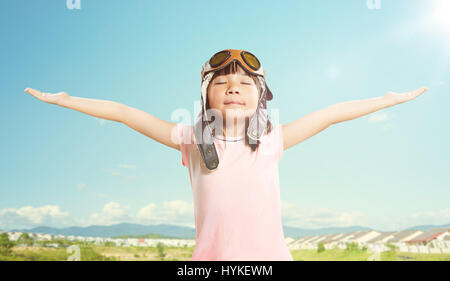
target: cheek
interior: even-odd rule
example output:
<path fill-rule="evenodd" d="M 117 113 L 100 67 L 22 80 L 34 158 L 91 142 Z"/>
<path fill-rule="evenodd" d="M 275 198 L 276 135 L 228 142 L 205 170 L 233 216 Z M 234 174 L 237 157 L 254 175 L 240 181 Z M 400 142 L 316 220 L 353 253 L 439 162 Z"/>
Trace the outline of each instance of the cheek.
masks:
<path fill-rule="evenodd" d="M 221 103 L 221 98 L 222 98 L 218 90 L 216 89 L 211 89 L 209 93 L 208 94 L 209 105 L 212 107 L 217 107 L 217 105 Z"/>
<path fill-rule="evenodd" d="M 247 105 L 252 108 L 256 108 L 257 106 L 258 101 L 259 97 L 259 94 L 256 88 L 254 91 L 252 91 L 248 98 L 248 102 Z"/>

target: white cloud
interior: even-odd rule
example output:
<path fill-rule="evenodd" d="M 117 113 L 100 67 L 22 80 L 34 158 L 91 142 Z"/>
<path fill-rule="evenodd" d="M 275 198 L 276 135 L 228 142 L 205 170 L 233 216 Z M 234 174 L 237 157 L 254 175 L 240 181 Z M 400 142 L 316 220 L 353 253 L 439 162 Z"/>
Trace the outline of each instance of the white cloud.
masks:
<path fill-rule="evenodd" d="M 364 213 L 357 211 L 335 211 L 325 208 L 320 208 L 313 210 L 300 210 L 294 203 L 282 201 L 281 203 L 283 220 L 284 225 L 302 228 L 310 228 L 343 227 L 359 225 L 382 231 L 396 231 L 406 229 L 414 226 L 427 225 L 442 225 L 450 223 L 450 207 L 439 210 L 418 212 L 407 215 L 397 215 L 378 217 L 367 217 Z"/>
<path fill-rule="evenodd" d="M 69 226 L 73 221 L 68 217 L 68 213 L 61 210 L 60 206 L 54 205 L 44 205 L 46 206 L 39 207 L 25 206 L 17 209 L 15 208 L 5 208 L 0 211 L 0 228 L 9 228 L 7 229 L 16 228 L 26 228 L 38 226 L 42 225 L 51 226 Z"/>
<path fill-rule="evenodd" d="M 110 202 L 105 205 L 100 213 L 95 213 L 91 215 L 90 220 L 90 224 L 94 225 L 108 225 L 125 222 L 129 222 L 130 218 L 127 213 L 128 206 L 121 207 L 119 203 L 115 202 Z"/>
<path fill-rule="evenodd" d="M 150 220 L 157 219 L 157 215 L 155 211 L 156 207 L 157 208 L 156 204 L 152 203 L 149 203 L 149 204 L 145 206 L 137 212 L 137 219 L 141 221 L 146 221 Z"/>
<path fill-rule="evenodd" d="M 165 209 L 165 213 L 166 213 L 168 217 L 187 216 L 193 214 L 193 205 L 190 203 L 180 200 L 174 200 L 170 201 L 165 201 L 163 204 Z"/>
<path fill-rule="evenodd" d="M 147 205 L 138 211 L 136 219 L 141 223 L 164 224 L 176 224 L 189 226 L 194 227 L 193 220 L 194 222 L 194 209 L 193 204 L 182 200 L 173 200 L 171 201 L 165 201 L 161 207 L 153 203 Z"/>
<path fill-rule="evenodd" d="M 341 212 L 335 211 L 325 208 L 319 208 L 315 210 L 299 210 L 294 203 L 282 201 L 281 204 L 283 220 L 283 224 L 296 227 L 305 228 L 341 227 L 360 225 L 366 225 L 367 222 L 366 217 L 363 213 L 356 211 L 347 211 Z"/>
<path fill-rule="evenodd" d="M 122 206 L 117 202 L 112 201 L 104 205 L 100 212 L 92 214 L 88 219 L 72 218 L 57 205 L 48 205 L 40 207 L 27 206 L 20 208 L 5 208 L 0 210 L 0 229 L 26 229 L 38 226 L 47 226 L 59 228 L 73 226 L 108 225 L 125 222 L 129 223 L 152 224 L 171 224 L 195 227 L 194 208 L 191 202 L 180 200 L 164 201 L 161 205 L 151 202 L 140 209 L 134 214 L 130 214 L 128 206 Z M 337 211 L 326 208 L 318 208 L 314 210 L 302 210 L 294 203 L 283 201 L 281 203 L 283 225 L 304 228 L 344 227 L 357 225 L 364 226 L 383 231 L 404 229 L 419 225 L 442 225 L 450 222 L 450 207 L 439 210 L 417 212 L 403 216 L 375 217 L 368 218 L 364 213 L 357 211 Z"/>
<path fill-rule="evenodd" d="M 421 225 L 426 224 L 434 224 L 438 225 L 443 224 L 448 224 L 450 221 L 450 207 L 441 210 L 433 211 L 429 211 L 417 212 L 409 215 L 407 219 L 415 224 Z"/>
<path fill-rule="evenodd" d="M 162 206 L 151 202 L 146 205 L 136 212 L 136 214 L 129 214 L 128 207 L 122 207 L 118 202 L 110 202 L 103 208 L 102 212 L 91 214 L 89 224 L 109 225 L 124 222 L 146 224 L 172 224 L 183 225 L 191 227 L 194 227 L 193 220 L 194 222 L 194 209 L 193 204 L 182 200 L 163 201 Z"/>
<path fill-rule="evenodd" d="M 39 207 L 26 206 L 18 209 L 12 208 L 7 208 L 0 210 L 0 229 L 26 229 L 41 226 L 46 226 L 59 228 L 73 226 L 105 225 L 109 225 L 126 222 L 129 223 L 152 224 L 173 224 L 194 227 L 194 208 L 192 203 L 181 200 L 164 201 L 161 205 L 150 202 L 139 210 L 134 214 L 130 213 L 128 206 L 122 206 L 119 202 L 112 201 L 105 204 L 101 211 L 93 213 L 86 219 L 70 217 L 68 213 L 61 210 L 59 206 L 55 205 L 50 205 Z"/>
<path fill-rule="evenodd" d="M 417 212 L 405 215 L 396 215 L 379 217 L 371 218 L 369 225 L 373 228 L 388 231 L 396 231 L 406 229 L 414 226 L 427 225 L 442 225 L 450 223 L 450 207 L 439 210 L 429 211 L 425 211 Z"/>

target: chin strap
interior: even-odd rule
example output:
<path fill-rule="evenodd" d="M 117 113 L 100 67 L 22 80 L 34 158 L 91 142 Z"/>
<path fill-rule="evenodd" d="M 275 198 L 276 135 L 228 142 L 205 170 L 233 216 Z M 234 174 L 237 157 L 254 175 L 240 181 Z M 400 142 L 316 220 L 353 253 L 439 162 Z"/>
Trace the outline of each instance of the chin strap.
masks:
<path fill-rule="evenodd" d="M 199 150 L 206 167 L 210 170 L 213 170 L 217 168 L 219 164 L 219 160 L 217 152 L 214 144 L 212 131 L 208 123 L 208 119 L 206 109 L 206 97 L 207 89 L 214 72 L 210 72 L 205 75 L 202 84 L 201 100 L 202 108 L 201 112 L 197 116 L 194 127 L 194 133 L 197 144 Z"/>
<path fill-rule="evenodd" d="M 259 81 L 262 88 L 262 93 L 260 99 L 259 99 L 257 108 L 254 114 L 250 117 L 248 130 L 247 131 L 247 135 L 249 138 L 250 144 L 257 144 L 257 141 L 261 139 L 265 132 L 267 127 L 267 123 L 268 119 L 267 110 L 265 109 L 263 104 L 265 100 L 266 91 L 266 87 L 264 79 L 260 76 L 258 76 Z"/>

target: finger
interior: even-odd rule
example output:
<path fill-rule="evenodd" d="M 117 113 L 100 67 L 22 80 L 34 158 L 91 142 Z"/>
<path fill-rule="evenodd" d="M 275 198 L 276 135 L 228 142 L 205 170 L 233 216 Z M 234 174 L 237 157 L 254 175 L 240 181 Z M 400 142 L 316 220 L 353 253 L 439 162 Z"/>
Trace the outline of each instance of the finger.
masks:
<path fill-rule="evenodd" d="M 419 89 L 420 93 L 422 93 L 429 90 L 428 89 L 427 87 L 422 87 L 420 88 Z"/>
<path fill-rule="evenodd" d="M 409 95 L 417 96 L 425 92 L 427 89 L 426 87 L 422 87 L 417 89 L 409 93 Z"/>
<path fill-rule="evenodd" d="M 37 90 L 29 88 L 27 92 L 33 95 L 33 96 L 37 96 L 41 94 L 41 92 Z"/>
<path fill-rule="evenodd" d="M 428 88 L 426 87 L 422 87 L 416 90 L 420 93 L 422 93 L 428 90 Z"/>

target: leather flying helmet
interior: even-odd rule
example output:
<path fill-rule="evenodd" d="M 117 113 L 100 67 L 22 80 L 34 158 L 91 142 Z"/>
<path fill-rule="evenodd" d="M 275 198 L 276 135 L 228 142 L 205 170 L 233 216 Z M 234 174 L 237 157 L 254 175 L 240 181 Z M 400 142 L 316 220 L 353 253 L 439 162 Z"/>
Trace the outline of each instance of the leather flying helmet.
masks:
<path fill-rule="evenodd" d="M 249 124 L 246 134 L 249 138 L 250 142 L 255 143 L 263 136 L 266 131 L 268 118 L 265 106 L 267 100 L 272 100 L 273 96 L 265 81 L 265 72 L 257 57 L 245 50 L 225 49 L 213 55 L 209 60 L 204 63 L 201 73 L 202 82 L 201 89 L 201 103 L 202 107 L 201 111 L 197 116 L 194 126 L 194 133 L 199 150 L 206 167 L 210 170 L 216 169 L 219 164 L 218 156 L 213 139 L 213 133 L 209 124 L 212 116 L 208 114 L 206 107 L 208 86 L 215 72 L 225 67 L 233 62 L 240 64 L 243 68 L 251 73 L 256 75 L 262 88 L 256 111 L 249 118 Z M 215 119 L 222 116 L 213 115 Z"/>

